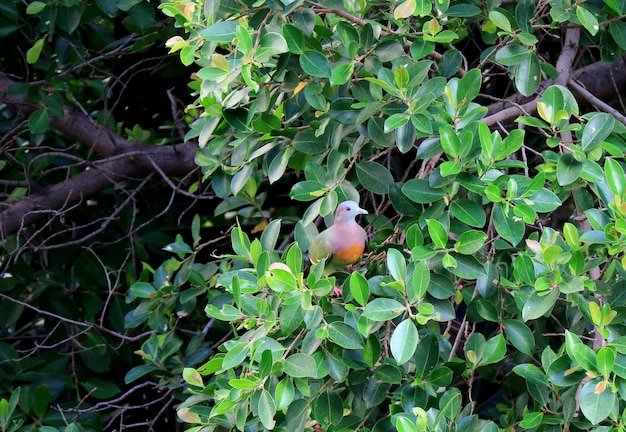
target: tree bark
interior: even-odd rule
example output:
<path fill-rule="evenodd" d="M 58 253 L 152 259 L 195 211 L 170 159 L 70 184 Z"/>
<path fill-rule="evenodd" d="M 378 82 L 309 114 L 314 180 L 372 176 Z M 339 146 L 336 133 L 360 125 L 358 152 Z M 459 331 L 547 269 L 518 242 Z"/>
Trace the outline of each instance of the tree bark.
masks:
<path fill-rule="evenodd" d="M 197 168 L 193 160 L 198 143 L 192 142 L 162 146 L 152 145 L 128 141 L 95 122 L 88 116 L 74 109 L 66 108 L 63 117 L 53 117 L 50 121 L 51 127 L 89 147 L 104 159 L 87 164 L 85 170 L 61 182 L 41 188 L 37 188 L 32 194 L 14 203 L 4 203 L 0 215 L 0 240 L 47 216 L 57 214 L 67 208 L 78 204 L 94 194 L 115 183 L 130 179 L 140 179 L 155 171 L 155 164 L 164 175 L 173 176 L 185 175 Z M 35 111 L 38 107 L 28 102 L 27 98 L 9 96 L 6 91 L 14 82 L 5 75 L 0 74 L 0 102 L 27 114 Z"/>

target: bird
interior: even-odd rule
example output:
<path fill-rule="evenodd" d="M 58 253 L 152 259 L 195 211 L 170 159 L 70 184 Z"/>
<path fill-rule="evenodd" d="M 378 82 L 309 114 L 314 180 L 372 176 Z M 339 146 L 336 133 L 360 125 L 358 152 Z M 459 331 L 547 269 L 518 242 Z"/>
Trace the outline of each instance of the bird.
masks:
<path fill-rule="evenodd" d="M 365 231 L 355 220 L 356 216 L 360 214 L 369 214 L 365 209 L 360 208 L 356 202 L 349 200 L 339 204 L 336 210 L 334 224 L 317 235 L 310 245 L 309 252 L 309 257 L 312 264 L 316 264 L 324 259 L 325 263 L 323 275 L 328 276 L 335 272 L 345 268 L 345 267 L 358 261 L 365 249 L 367 236 Z"/>

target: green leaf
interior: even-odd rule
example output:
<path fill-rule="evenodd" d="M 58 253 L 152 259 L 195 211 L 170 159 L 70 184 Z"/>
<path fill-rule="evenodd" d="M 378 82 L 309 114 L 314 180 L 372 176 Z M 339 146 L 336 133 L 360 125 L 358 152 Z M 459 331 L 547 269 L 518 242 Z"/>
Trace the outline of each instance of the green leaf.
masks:
<path fill-rule="evenodd" d="M 411 179 L 402 186 L 402 192 L 412 201 L 420 204 L 431 203 L 441 200 L 445 196 L 445 192 L 440 189 L 435 189 L 430 187 L 428 180 L 422 179 Z"/>
<path fill-rule="evenodd" d="M 234 21 L 223 21 L 211 25 L 205 29 L 200 32 L 200 36 L 206 40 L 212 42 L 225 43 L 229 43 L 234 39 L 236 35 L 236 31 L 238 23 Z"/>
<path fill-rule="evenodd" d="M 626 22 L 622 21 L 612 21 L 609 26 L 610 33 L 615 41 L 621 49 L 626 50 Z"/>
<path fill-rule="evenodd" d="M 444 392 L 439 401 L 439 406 L 441 414 L 443 415 L 448 419 L 454 419 L 459 413 L 461 409 L 462 399 L 462 395 L 460 390 L 456 387 L 452 387 Z"/>
<path fill-rule="evenodd" d="M 611 158 L 606 158 L 604 166 L 606 180 L 610 190 L 614 194 L 618 196 L 623 196 L 624 192 L 626 189 L 626 178 L 622 167 L 619 162 Z"/>
<path fill-rule="evenodd" d="M 328 327 L 328 334 L 331 341 L 346 349 L 360 349 L 364 347 L 361 335 L 349 325 L 340 321 L 334 321 Z"/>
<path fill-rule="evenodd" d="M 377 321 L 377 322 L 390 320 L 402 314 L 405 310 L 405 306 L 395 300 L 388 298 L 376 298 L 366 305 L 362 315 L 363 316 L 373 321 Z"/>
<path fill-rule="evenodd" d="M 613 372 L 613 368 L 615 363 L 615 356 L 616 358 L 615 348 L 610 346 L 603 346 L 598 349 L 596 353 L 597 357 L 596 361 L 598 370 L 603 376 L 608 378 L 611 373 Z"/>
<path fill-rule="evenodd" d="M 399 324 L 393 332 L 391 337 L 390 344 L 391 352 L 398 365 L 402 365 L 412 358 L 419 342 L 419 338 L 417 329 L 411 318 L 407 318 Z"/>
<path fill-rule="evenodd" d="M 555 193 L 543 187 L 540 191 L 530 197 L 526 200 L 528 205 L 532 206 L 534 210 L 538 213 L 545 213 L 550 212 L 555 210 L 562 205 L 561 201 Z"/>
<path fill-rule="evenodd" d="M 394 183 L 393 177 L 387 168 L 377 162 L 371 161 L 367 161 L 356 164 L 356 170 L 357 176 L 361 184 L 368 190 L 377 194 L 383 195 L 388 193 L 390 185 Z"/>
<path fill-rule="evenodd" d="M 514 66 L 519 64 L 523 62 L 528 56 L 532 51 L 528 48 L 516 43 L 514 43 L 505 46 L 496 52 L 494 57 L 495 61 L 505 66 Z"/>
<path fill-rule="evenodd" d="M 584 384 L 580 393 L 580 408 L 585 417 L 593 424 L 597 424 L 608 417 L 613 410 L 616 400 L 616 393 L 611 392 L 610 385 L 607 385 L 602 391 L 598 391 L 597 387 L 601 382 L 601 378 L 596 378 Z"/>
<path fill-rule="evenodd" d="M 454 246 L 454 250 L 462 254 L 469 255 L 473 254 L 479 250 L 484 247 L 487 239 L 487 234 L 481 231 L 473 230 L 469 230 L 462 233 L 459 237 Z"/>
<path fill-rule="evenodd" d="M 131 293 L 138 298 L 150 298 L 156 294 L 155 288 L 150 284 L 146 282 L 139 281 L 132 284 L 130 288 Z"/>
<path fill-rule="evenodd" d="M 276 405 L 274 400 L 271 394 L 266 390 L 262 389 L 258 399 L 257 410 L 258 415 L 260 420 L 264 427 L 270 430 L 274 428 L 275 423 L 274 416 L 276 413 Z"/>
<path fill-rule="evenodd" d="M 375 145 L 386 148 L 392 146 L 394 142 L 394 134 L 391 132 L 386 132 L 384 129 L 384 120 L 379 117 L 373 117 L 368 120 L 367 125 L 367 131 L 370 138 L 375 144 Z"/>
<path fill-rule="evenodd" d="M 183 369 L 182 376 L 185 381 L 189 384 L 202 388 L 204 388 L 204 385 L 201 374 L 194 368 L 190 368 L 188 367 Z"/>
<path fill-rule="evenodd" d="M 528 326 L 525 325 L 522 321 L 514 319 L 503 320 L 504 328 L 504 332 L 507 339 L 514 347 L 525 354 L 532 355 L 534 350 L 535 344 L 534 335 Z"/>
<path fill-rule="evenodd" d="M 326 186 L 322 184 L 315 181 L 303 181 L 295 184 L 290 192 L 290 196 L 294 199 L 300 201 L 309 201 L 317 199 L 321 197 L 325 194 L 326 190 Z"/>
<path fill-rule="evenodd" d="M 453 252 L 449 253 L 456 263 L 456 267 L 448 269 L 450 272 L 461 278 L 469 280 L 475 280 L 485 275 L 485 270 L 483 264 L 478 261 L 475 256 L 464 255 Z"/>
<path fill-rule="evenodd" d="M 314 378 L 316 375 L 316 370 L 315 361 L 312 356 L 302 353 L 295 353 L 290 356 L 284 361 L 283 368 L 284 372 L 288 375 L 295 378 Z"/>
<path fill-rule="evenodd" d="M 298 151 L 305 154 L 314 155 L 322 153 L 327 149 L 326 143 L 322 137 L 316 136 L 315 131 L 311 129 L 307 129 L 300 132 L 295 135 L 292 141 L 293 147 Z"/>
<path fill-rule="evenodd" d="M 344 63 L 336 66 L 332 68 L 331 77 L 331 83 L 334 85 L 342 85 L 347 83 L 350 79 L 354 71 L 354 63 Z"/>
<path fill-rule="evenodd" d="M 558 289 L 553 289 L 546 295 L 540 295 L 534 291 L 524 304 L 522 311 L 522 317 L 524 321 L 527 321 L 536 319 L 551 311 L 559 297 L 560 293 Z"/>
<path fill-rule="evenodd" d="M 425 261 L 421 261 L 416 264 L 412 275 L 411 282 L 406 288 L 407 292 L 407 297 L 410 303 L 414 303 L 424 298 L 431 280 L 430 275 L 430 271 Z"/>
<path fill-rule="evenodd" d="M 412 122 L 408 122 L 403 125 L 396 128 L 396 144 L 400 152 L 404 154 L 411 150 L 415 144 L 416 136 L 416 129 Z"/>
<path fill-rule="evenodd" d="M 300 56 L 300 65 L 304 72 L 314 77 L 325 78 L 331 78 L 332 73 L 330 65 L 326 56 L 319 51 L 305 50 Z"/>
<path fill-rule="evenodd" d="M 125 384 L 129 384 L 146 375 L 159 369 L 158 367 L 152 364 L 144 364 L 142 365 L 136 366 L 129 370 L 126 374 L 124 378 Z"/>
<path fill-rule="evenodd" d="M 427 219 L 427 226 L 429 234 L 436 248 L 443 249 L 446 247 L 447 241 L 447 231 L 441 222 L 435 219 Z"/>
<path fill-rule="evenodd" d="M 295 388 L 292 380 L 288 377 L 284 377 L 278 384 L 276 387 L 275 394 L 276 410 L 282 410 L 289 406 L 294 399 L 295 395 Z"/>
<path fill-rule="evenodd" d="M 283 35 L 287 44 L 289 51 L 296 54 L 300 54 L 303 53 L 305 45 L 305 36 L 304 32 L 297 27 L 293 25 L 289 24 L 285 24 L 282 28 Z"/>
<path fill-rule="evenodd" d="M 484 346 L 483 351 L 483 357 L 479 364 L 481 366 L 496 363 L 500 361 L 505 358 L 506 352 L 506 343 L 502 333 L 498 333 L 497 335 L 487 340 Z"/>
<path fill-rule="evenodd" d="M 42 51 L 45 39 L 46 38 L 41 38 L 35 42 L 31 48 L 27 50 L 26 55 L 26 59 L 28 64 L 32 64 L 36 63 L 39 58 Z"/>
<path fill-rule="evenodd" d="M 244 341 L 239 342 L 230 348 L 223 359 L 222 366 L 225 369 L 230 369 L 240 365 L 248 356 L 250 347 L 248 343 Z"/>
<path fill-rule="evenodd" d="M 515 75 L 515 85 L 519 92 L 525 96 L 530 96 L 538 89 L 541 82 L 541 71 L 538 57 L 535 52 L 532 51 L 526 54 L 525 58 L 517 65 Z"/>
<path fill-rule="evenodd" d="M 368 282 L 362 274 L 358 272 L 353 272 L 349 277 L 348 281 L 350 292 L 359 305 L 364 306 L 367 302 L 370 293 Z"/>
<path fill-rule="evenodd" d="M 493 216 L 494 226 L 499 235 L 503 238 L 508 241 L 515 247 L 522 239 L 525 233 L 525 225 L 523 221 L 516 219 L 512 211 L 511 210 L 507 216 L 504 211 L 505 206 L 501 203 L 495 203 L 493 209 Z"/>
<path fill-rule="evenodd" d="M 579 179 L 583 168 L 583 164 L 576 159 L 572 153 L 564 153 L 559 159 L 556 170 L 557 180 L 559 185 L 564 186 L 574 183 L 575 181 Z"/>
<path fill-rule="evenodd" d="M 494 23 L 497 27 L 506 32 L 511 33 L 512 29 L 511 24 L 506 16 L 502 13 L 494 10 L 489 12 L 489 17 L 490 21 Z"/>
<path fill-rule="evenodd" d="M 581 146 L 583 150 L 587 151 L 587 152 L 600 145 L 612 132 L 615 124 L 615 118 L 611 115 L 604 113 L 594 113 L 585 126 L 582 135 Z"/>
<path fill-rule="evenodd" d="M 393 278 L 397 281 L 404 281 L 406 277 L 406 261 L 403 254 L 397 249 L 392 248 L 387 251 L 387 265 L 389 272 Z"/>
<path fill-rule="evenodd" d="M 398 416 L 396 417 L 392 417 L 392 421 L 395 422 L 394 426 L 398 432 L 419 432 L 415 422 L 406 417 L 402 416 Z"/>
<path fill-rule="evenodd" d="M 481 70 L 477 68 L 473 68 L 465 74 L 460 81 L 457 91 L 457 103 L 459 106 L 468 107 L 470 102 L 477 97 L 480 91 L 482 80 Z"/>
<path fill-rule="evenodd" d="M 312 417 L 320 424 L 325 426 L 338 424 L 343 418 L 343 399 L 335 392 L 330 390 L 326 390 L 313 400 L 312 409 Z"/>
<path fill-rule="evenodd" d="M 462 146 L 461 141 L 457 134 L 454 130 L 451 125 L 444 125 L 439 128 L 441 146 L 449 159 L 454 159 L 459 158 L 462 151 Z"/>
<path fill-rule="evenodd" d="M 575 9 L 577 18 L 580 22 L 591 35 L 595 35 L 599 30 L 599 24 L 597 18 L 587 9 L 581 6 L 577 6 Z"/>
<path fill-rule="evenodd" d="M 459 200 L 461 199 L 452 201 L 450 207 L 452 216 L 462 222 L 471 226 L 480 228 L 484 226 L 486 222 L 486 214 L 484 208 L 476 202 L 468 200 Z"/>
<path fill-rule="evenodd" d="M 26 13 L 29 15 L 33 15 L 36 14 L 40 12 L 47 6 L 45 3 L 38 1 L 34 1 L 28 5 L 26 9 Z"/>

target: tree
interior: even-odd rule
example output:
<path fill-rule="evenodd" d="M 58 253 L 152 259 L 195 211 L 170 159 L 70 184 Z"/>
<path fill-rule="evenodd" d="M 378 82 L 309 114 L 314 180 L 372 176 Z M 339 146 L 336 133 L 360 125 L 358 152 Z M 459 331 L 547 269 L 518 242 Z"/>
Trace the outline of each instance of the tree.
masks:
<path fill-rule="evenodd" d="M 28 35 L 29 47 L 16 72 L 2 74 L 0 94 L 11 140 L 5 144 L 6 199 L 0 217 L 4 245 L 2 307 L 13 312 L 2 325 L 14 332 L 28 318 L 27 330 L 52 333 L 27 351 L 23 340 L 0 345 L 9 366 L 47 376 L 47 387 L 7 379 L 4 417 L 59 427 L 64 423 L 51 413 L 75 413 L 73 427 L 111 428 L 112 409 L 138 392 L 163 389 L 159 418 L 176 403 L 177 418 L 197 430 L 323 430 L 572 429 L 621 428 L 626 389 L 623 282 L 626 225 L 624 159 L 626 124 L 619 108 L 626 77 L 621 68 L 626 44 L 623 1 L 552 2 L 404 1 L 399 2 L 225 1 L 212 2 L 163 1 L 157 16 L 149 3 L 118 1 L 115 6 L 31 3 L 24 12 L 14 3 L 3 23 L 7 37 L 18 31 Z M 181 64 L 194 70 L 190 84 L 195 99 L 186 109 L 186 127 L 174 117 L 171 130 L 188 129 L 183 137 L 116 125 L 106 97 L 112 87 L 95 82 L 93 68 L 125 52 L 138 53 L 153 44 L 165 44 Z M 371 245 L 357 272 L 324 277 L 319 266 L 305 267 L 305 253 L 319 225 L 346 198 L 373 210 L 366 221 Z M 147 232 L 159 224 L 149 206 L 164 198 L 143 189 L 156 176 L 177 194 L 164 207 L 187 216 L 170 239 L 159 238 L 168 257 L 150 257 Z M 51 379 L 47 368 L 29 363 L 29 357 L 53 359 L 64 368 L 63 356 L 46 349 L 71 344 L 72 372 L 59 373 L 76 393 L 75 401 L 51 411 L 46 406 L 68 396 L 65 386 Z M 87 219 L 80 206 L 89 196 L 120 203 L 116 210 L 102 209 Z M 211 213 L 187 209 L 186 199 L 210 198 Z M 96 353 L 109 362 L 99 371 L 91 362 Z M 124 382 L 105 377 L 110 370 L 123 371 Z M 231 225 L 227 237 L 206 228 Z M 141 36 L 118 36 L 120 25 Z M 328 296 L 336 285 L 343 289 L 341 298 Z M 59 288 L 81 303 L 73 307 Z M 53 245 L 65 253 L 48 255 Z M 157 26 L 154 16 L 170 18 Z"/>

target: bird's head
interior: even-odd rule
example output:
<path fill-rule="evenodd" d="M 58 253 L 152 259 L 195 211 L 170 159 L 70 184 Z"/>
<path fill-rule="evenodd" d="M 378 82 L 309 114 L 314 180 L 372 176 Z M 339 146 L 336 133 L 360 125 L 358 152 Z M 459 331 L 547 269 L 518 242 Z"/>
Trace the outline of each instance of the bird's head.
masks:
<path fill-rule="evenodd" d="M 351 201 L 345 201 L 339 204 L 336 211 L 335 218 L 335 222 L 340 221 L 345 221 L 354 220 L 357 215 L 362 214 L 369 214 L 365 209 L 360 208 L 356 202 L 349 200 Z"/>

